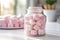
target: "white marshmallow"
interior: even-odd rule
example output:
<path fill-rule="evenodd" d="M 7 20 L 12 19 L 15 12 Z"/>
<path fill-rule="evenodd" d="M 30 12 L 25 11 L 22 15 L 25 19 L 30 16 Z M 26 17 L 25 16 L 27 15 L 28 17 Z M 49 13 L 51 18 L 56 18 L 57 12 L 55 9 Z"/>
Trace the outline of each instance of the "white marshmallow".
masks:
<path fill-rule="evenodd" d="M 31 20 L 28 22 L 32 25 L 34 25 L 36 23 L 32 20 Z"/>
<path fill-rule="evenodd" d="M 40 29 L 39 31 L 38 29 L 38 34 L 40 35 L 44 35 L 45 34 L 45 30 L 44 29 Z"/>
<path fill-rule="evenodd" d="M 24 25 L 25 30 L 28 29 L 26 30 L 31 30 L 32 28 L 32 26 L 30 25 Z"/>

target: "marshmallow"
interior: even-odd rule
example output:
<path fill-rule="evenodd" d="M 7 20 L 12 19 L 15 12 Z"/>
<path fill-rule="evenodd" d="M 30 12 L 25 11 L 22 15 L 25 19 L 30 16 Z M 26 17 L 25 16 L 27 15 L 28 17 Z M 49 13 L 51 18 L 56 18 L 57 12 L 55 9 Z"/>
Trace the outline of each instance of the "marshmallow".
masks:
<path fill-rule="evenodd" d="M 29 17 L 27 17 L 24 19 L 28 21 L 29 19 Z"/>
<path fill-rule="evenodd" d="M 45 16 L 41 14 L 39 17 L 40 17 L 40 19 L 44 21 L 45 17 Z"/>
<path fill-rule="evenodd" d="M 25 35 L 31 35 L 31 29 L 26 29 L 28 28 L 24 27 L 24 31 Z"/>
<path fill-rule="evenodd" d="M 43 24 L 39 27 L 42 29 L 45 29 L 45 24 Z"/>
<path fill-rule="evenodd" d="M 17 18 L 13 18 L 12 20 L 11 18 L 11 21 L 13 25 L 13 26 L 17 27 L 18 25 L 18 19 Z"/>
<path fill-rule="evenodd" d="M 33 18 L 33 16 L 29 16 L 24 19 L 26 20 L 29 21 L 27 20 L 32 20 Z"/>
<path fill-rule="evenodd" d="M 38 29 L 38 35 L 44 35 L 45 34 L 45 30 L 44 29 L 40 29 L 39 31 Z"/>
<path fill-rule="evenodd" d="M 25 27 L 25 29 L 30 30 L 32 29 L 32 26 L 30 25 L 24 25 Z"/>
<path fill-rule="evenodd" d="M 33 29 L 38 30 L 40 29 L 40 27 L 36 25 L 33 27 Z"/>
<path fill-rule="evenodd" d="M 29 18 L 30 20 L 33 19 L 33 16 L 30 16 Z"/>
<path fill-rule="evenodd" d="M 39 20 L 37 23 L 36 21 L 36 25 L 41 26 L 41 22 Z"/>
<path fill-rule="evenodd" d="M 19 28 L 23 28 L 24 27 L 24 23 L 22 21 L 21 23 L 20 21 Z"/>
<path fill-rule="evenodd" d="M 24 28 L 24 25 L 22 24 L 18 24 L 18 28 Z"/>
<path fill-rule="evenodd" d="M 38 21 L 40 19 L 39 16 L 40 15 L 35 14 L 33 17 L 34 20 Z"/>
<path fill-rule="evenodd" d="M 0 18 L 0 29 L 2 26 L 2 20 Z"/>
<path fill-rule="evenodd" d="M 24 19 L 20 17 L 20 18 L 17 19 L 18 24 L 19 28 L 23 28 L 24 26 Z"/>
<path fill-rule="evenodd" d="M 17 23 L 15 23 L 15 28 L 19 28 L 19 24 Z"/>
<path fill-rule="evenodd" d="M 5 19 L 5 22 L 8 24 L 11 19 L 11 18 L 7 16 Z"/>
<path fill-rule="evenodd" d="M 35 30 L 31 30 L 31 34 L 32 36 L 36 36 L 37 35 L 37 31 Z"/>
<path fill-rule="evenodd" d="M 41 27 L 41 28 L 46 26 L 44 25 L 46 24 L 45 21 L 41 21 L 43 20 L 39 21 L 35 24 L 37 25 Z"/>
<path fill-rule="evenodd" d="M 32 20 L 31 20 L 28 22 L 32 25 L 34 25 L 36 23 Z"/>
<path fill-rule="evenodd" d="M 24 19 L 22 18 L 20 18 L 20 28 L 23 28 L 24 26 Z"/>
<path fill-rule="evenodd" d="M 7 26 L 7 25 L 4 20 L 1 20 L 1 24 L 2 28 L 6 28 Z"/>
<path fill-rule="evenodd" d="M 27 25 L 32 25 L 28 22 L 24 22 L 26 26 Z"/>
<path fill-rule="evenodd" d="M 31 35 L 31 30 L 27 30 L 26 33 L 26 35 Z"/>
<path fill-rule="evenodd" d="M 9 28 L 5 26 L 7 25 L 5 24 L 4 22 L 2 25 L 2 28 Z"/>
<path fill-rule="evenodd" d="M 11 23 L 9 23 L 8 26 L 8 28 L 13 28 L 13 24 Z"/>

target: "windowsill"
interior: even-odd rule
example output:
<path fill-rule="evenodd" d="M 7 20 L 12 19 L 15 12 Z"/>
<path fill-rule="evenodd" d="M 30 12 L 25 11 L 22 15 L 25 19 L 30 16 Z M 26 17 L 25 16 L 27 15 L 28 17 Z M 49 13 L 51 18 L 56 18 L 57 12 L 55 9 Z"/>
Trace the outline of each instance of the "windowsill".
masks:
<path fill-rule="evenodd" d="M 35 37 L 36 39 L 42 39 L 42 40 L 60 40 L 60 27 L 59 26 L 60 26 L 60 24 L 56 23 L 56 22 L 50 22 L 50 23 L 47 23 L 47 25 L 46 25 L 46 36 L 43 36 L 43 37 Z M 23 29 L 20 29 L 20 30 L 0 30 L 0 36 L 4 38 L 6 35 L 8 40 L 8 37 L 12 38 L 11 40 L 17 40 L 17 39 L 20 40 L 21 39 L 21 40 L 24 40 L 24 30 Z M 48 33 L 49 35 L 47 35 Z M 32 39 L 34 39 L 34 37 Z M 55 36 L 55 35 L 57 35 Z M 15 38 L 17 38 L 15 39 Z M 31 37 L 30 37 L 31 38 Z M 28 39 L 29 39 L 29 38 Z"/>

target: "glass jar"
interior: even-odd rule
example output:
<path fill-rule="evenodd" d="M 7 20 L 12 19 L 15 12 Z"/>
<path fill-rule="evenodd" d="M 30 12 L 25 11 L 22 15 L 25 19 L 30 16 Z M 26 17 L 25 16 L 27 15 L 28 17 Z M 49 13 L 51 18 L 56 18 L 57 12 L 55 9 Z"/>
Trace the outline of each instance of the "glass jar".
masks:
<path fill-rule="evenodd" d="M 45 35 L 45 29 L 46 21 L 46 17 L 43 13 L 43 11 L 42 7 L 29 7 L 27 13 L 24 18 L 24 29 L 25 35 L 30 36 L 41 36 Z"/>

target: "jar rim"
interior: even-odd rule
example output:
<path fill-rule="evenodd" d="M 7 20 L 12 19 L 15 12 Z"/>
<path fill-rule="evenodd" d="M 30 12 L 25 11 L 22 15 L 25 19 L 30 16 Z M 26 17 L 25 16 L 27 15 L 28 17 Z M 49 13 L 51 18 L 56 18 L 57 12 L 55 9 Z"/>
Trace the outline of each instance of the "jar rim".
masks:
<path fill-rule="evenodd" d="M 33 12 L 42 12 L 43 11 L 42 7 L 30 7 L 26 10 L 28 11 Z"/>

